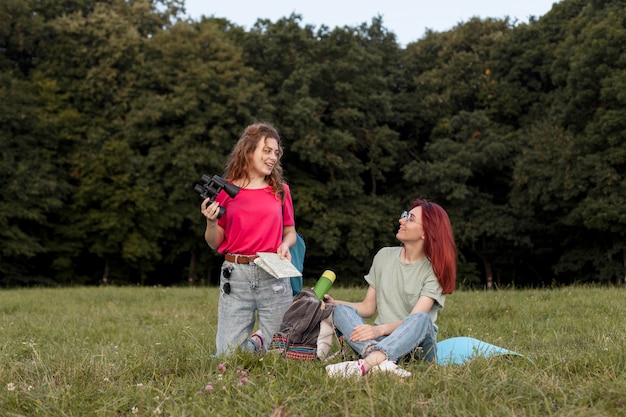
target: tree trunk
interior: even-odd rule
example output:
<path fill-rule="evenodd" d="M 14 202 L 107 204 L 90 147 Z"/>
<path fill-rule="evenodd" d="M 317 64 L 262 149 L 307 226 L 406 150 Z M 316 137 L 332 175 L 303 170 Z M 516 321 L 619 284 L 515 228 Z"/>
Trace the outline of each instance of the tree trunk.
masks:
<path fill-rule="evenodd" d="M 474 252 L 476 253 L 483 263 L 486 279 L 486 289 L 492 289 L 493 287 L 493 272 L 490 263 L 487 258 L 487 257 L 482 254 L 482 253 L 475 249 Z"/>
<path fill-rule="evenodd" d="M 615 275 L 614 280 L 614 286 L 618 287 L 622 285 L 626 281 L 626 277 L 624 273 L 625 270 L 626 272 L 626 251 L 622 251 L 622 255 L 623 269 L 621 272 L 617 272 Z M 612 263 L 613 261 L 613 257 L 609 251 L 607 251 L 607 262 Z"/>
<path fill-rule="evenodd" d="M 189 285 L 193 285 L 196 279 L 196 257 L 195 250 L 192 250 L 190 256 L 188 280 Z"/>
<path fill-rule="evenodd" d="M 109 266 L 108 259 L 105 259 L 104 269 L 102 279 L 102 283 L 103 285 L 107 285 L 108 284 Z"/>

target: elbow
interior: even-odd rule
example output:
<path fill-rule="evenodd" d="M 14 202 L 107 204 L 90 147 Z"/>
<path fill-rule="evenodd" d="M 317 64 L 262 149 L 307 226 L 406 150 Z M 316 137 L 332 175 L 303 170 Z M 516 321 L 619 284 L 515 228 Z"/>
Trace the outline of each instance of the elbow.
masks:
<path fill-rule="evenodd" d="M 366 309 L 360 312 L 361 317 L 366 318 L 371 318 L 375 315 L 376 311 L 374 308 L 374 310 L 368 309 Z"/>
<path fill-rule="evenodd" d="M 216 250 L 217 247 L 212 240 L 206 237 L 205 236 L 205 240 L 207 244 L 211 249 Z"/>

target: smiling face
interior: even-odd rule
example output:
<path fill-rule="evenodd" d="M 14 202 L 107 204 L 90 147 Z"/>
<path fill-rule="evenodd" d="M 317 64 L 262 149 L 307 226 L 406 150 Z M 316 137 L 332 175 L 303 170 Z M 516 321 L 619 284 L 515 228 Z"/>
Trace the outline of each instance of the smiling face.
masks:
<path fill-rule="evenodd" d="M 280 156 L 280 152 L 278 142 L 275 138 L 263 137 L 258 142 L 251 158 L 250 171 L 249 173 L 251 178 L 259 177 L 263 178 L 270 175 Z"/>
<path fill-rule="evenodd" d="M 402 214 L 399 220 L 399 228 L 396 237 L 403 243 L 414 241 L 423 240 L 424 236 L 424 231 L 422 221 L 422 207 L 418 206 Z"/>

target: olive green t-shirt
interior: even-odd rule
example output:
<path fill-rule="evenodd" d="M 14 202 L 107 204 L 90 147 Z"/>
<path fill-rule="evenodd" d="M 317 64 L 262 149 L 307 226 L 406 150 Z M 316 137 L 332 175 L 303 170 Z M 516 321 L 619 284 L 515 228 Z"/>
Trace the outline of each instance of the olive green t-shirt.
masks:
<path fill-rule="evenodd" d="M 384 324 L 404 319 L 408 316 L 420 297 L 425 296 L 432 298 L 435 302 L 429 313 L 432 323 L 436 322 L 438 310 L 444 307 L 445 296 L 432 268 L 430 261 L 426 259 L 413 264 L 408 264 L 401 261 L 400 254 L 402 247 L 384 247 L 375 256 L 370 270 L 365 279 L 376 291 L 376 299 L 378 315 L 375 321 L 376 324 Z"/>

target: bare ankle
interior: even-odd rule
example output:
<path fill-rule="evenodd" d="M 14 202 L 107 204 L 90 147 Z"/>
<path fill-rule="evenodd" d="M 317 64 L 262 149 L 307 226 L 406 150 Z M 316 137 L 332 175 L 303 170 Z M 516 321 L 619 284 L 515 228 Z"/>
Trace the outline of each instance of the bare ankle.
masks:
<path fill-rule="evenodd" d="M 381 351 L 377 350 L 373 351 L 367 355 L 363 362 L 366 371 L 368 371 L 375 366 L 379 365 L 387 359 L 386 355 Z"/>

